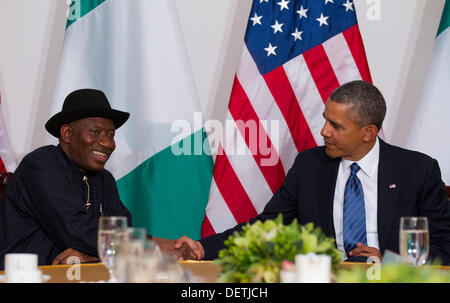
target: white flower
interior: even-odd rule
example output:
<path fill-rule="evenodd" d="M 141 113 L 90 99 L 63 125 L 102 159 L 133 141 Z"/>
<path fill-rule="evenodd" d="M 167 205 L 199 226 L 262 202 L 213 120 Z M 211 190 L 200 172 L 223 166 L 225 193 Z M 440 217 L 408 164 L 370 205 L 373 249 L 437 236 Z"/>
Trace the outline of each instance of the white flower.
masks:
<path fill-rule="evenodd" d="M 264 238 L 268 241 L 272 240 L 275 236 L 276 236 L 277 232 L 274 228 L 273 230 L 271 230 L 267 232 L 264 233 Z"/>

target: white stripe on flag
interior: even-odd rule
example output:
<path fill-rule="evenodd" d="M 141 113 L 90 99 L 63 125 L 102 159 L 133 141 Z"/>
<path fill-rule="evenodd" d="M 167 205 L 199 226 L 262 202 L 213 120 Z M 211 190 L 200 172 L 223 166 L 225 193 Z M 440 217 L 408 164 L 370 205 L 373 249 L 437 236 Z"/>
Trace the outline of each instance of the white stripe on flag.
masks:
<path fill-rule="evenodd" d="M 361 76 L 357 66 L 349 48 L 347 42 L 342 34 L 339 34 L 323 43 L 323 46 L 335 73 L 338 80 L 341 85 L 354 80 L 360 80 Z"/>
<path fill-rule="evenodd" d="M 298 152 L 296 151 L 294 142 L 287 124 L 271 93 L 268 88 L 266 83 L 259 71 L 245 44 L 244 46 L 236 75 L 259 118 L 268 121 L 268 125 L 270 125 L 270 121 L 279 121 L 279 134 L 278 138 L 274 138 L 271 133 L 266 128 L 266 132 L 272 142 L 279 140 L 279 148 L 278 152 L 281 162 L 286 173 L 293 163 Z"/>
<path fill-rule="evenodd" d="M 206 212 L 209 220 L 216 234 L 226 230 L 231 226 L 235 226 L 237 223 L 217 187 L 215 180 L 212 178 L 210 193 L 209 197 L 209 201 L 206 208 Z"/>
<path fill-rule="evenodd" d="M 320 133 L 324 123 L 323 114 L 325 107 L 325 105 L 316 87 L 303 56 L 301 55 L 284 64 L 283 67 L 290 82 L 297 99 L 317 145 L 323 145 L 323 138 Z"/>
<path fill-rule="evenodd" d="M 268 184 L 249 149 L 234 121 L 229 111 L 227 114 L 227 121 L 231 124 L 231 119 L 233 127 L 228 129 L 227 130 L 225 136 L 224 149 L 230 163 L 234 171 L 256 210 L 259 214 L 263 210 L 265 205 L 273 194 Z M 243 154 L 237 154 L 237 150 L 236 146 L 239 146 Z"/>

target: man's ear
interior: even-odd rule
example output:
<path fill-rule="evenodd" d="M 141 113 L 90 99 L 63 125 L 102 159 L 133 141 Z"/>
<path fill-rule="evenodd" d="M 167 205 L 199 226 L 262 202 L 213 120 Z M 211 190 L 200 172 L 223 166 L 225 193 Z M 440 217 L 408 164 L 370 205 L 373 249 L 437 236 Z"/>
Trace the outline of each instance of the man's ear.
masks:
<path fill-rule="evenodd" d="M 366 132 L 364 136 L 364 140 L 365 142 L 369 142 L 375 139 L 378 133 L 378 128 L 374 125 L 371 124 L 371 125 L 364 126 L 366 127 Z"/>
<path fill-rule="evenodd" d="M 65 124 L 61 126 L 60 131 L 60 140 L 67 144 L 69 144 L 71 140 L 71 137 L 73 132 L 72 127 L 67 124 Z"/>

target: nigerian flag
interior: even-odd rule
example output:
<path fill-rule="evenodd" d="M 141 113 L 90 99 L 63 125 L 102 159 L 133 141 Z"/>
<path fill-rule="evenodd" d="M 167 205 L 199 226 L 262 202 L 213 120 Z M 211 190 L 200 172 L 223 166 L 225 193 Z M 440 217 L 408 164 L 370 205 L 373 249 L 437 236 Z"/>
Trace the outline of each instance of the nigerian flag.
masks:
<path fill-rule="evenodd" d="M 425 84 L 423 93 L 408 141 L 408 147 L 414 149 L 424 152 L 437 159 L 441 168 L 443 179 L 446 184 L 450 184 L 450 140 L 448 139 L 450 131 L 450 122 L 449 118 L 450 114 L 450 0 L 447 0 L 444 8 L 433 51 L 430 67 Z"/>
<path fill-rule="evenodd" d="M 201 111 L 195 90 L 173 0 L 74 0 L 70 6 L 60 67 L 52 110 L 54 114 L 60 110 L 65 97 L 72 91 L 82 88 L 95 88 L 105 92 L 113 108 L 130 112 L 130 119 L 116 133 L 116 149 L 106 166 L 116 179 L 121 199 L 133 215 L 133 225 L 147 228 L 148 233 L 163 238 L 177 238 L 184 234 L 198 240 L 208 198 L 213 166 L 208 144 L 202 144 L 206 136 L 201 120 L 197 119 Z"/>

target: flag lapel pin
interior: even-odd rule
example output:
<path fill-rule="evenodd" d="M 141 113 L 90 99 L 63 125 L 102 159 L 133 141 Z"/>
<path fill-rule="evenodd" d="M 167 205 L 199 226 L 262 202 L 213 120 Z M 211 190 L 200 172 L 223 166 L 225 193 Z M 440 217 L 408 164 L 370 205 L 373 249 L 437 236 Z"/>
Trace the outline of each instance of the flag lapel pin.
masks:
<path fill-rule="evenodd" d="M 390 184 L 389 187 L 389 189 L 395 189 L 396 188 L 396 184 Z"/>

